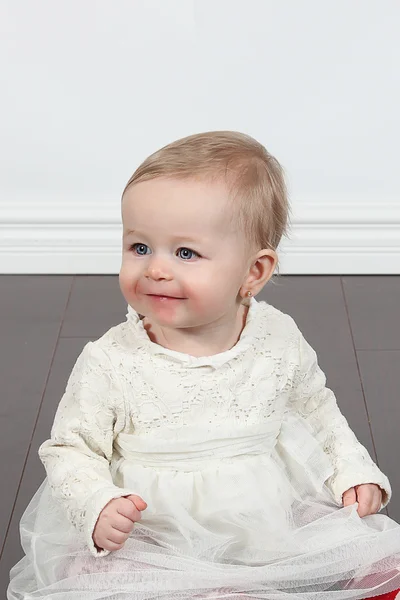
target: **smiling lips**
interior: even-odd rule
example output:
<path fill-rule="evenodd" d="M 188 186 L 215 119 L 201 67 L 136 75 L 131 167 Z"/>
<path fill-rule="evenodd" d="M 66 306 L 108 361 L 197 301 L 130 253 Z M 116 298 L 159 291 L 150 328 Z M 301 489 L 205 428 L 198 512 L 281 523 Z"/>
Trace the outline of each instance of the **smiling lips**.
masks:
<path fill-rule="evenodd" d="M 181 300 L 186 299 L 182 297 L 178 297 L 162 294 L 145 294 L 149 297 L 153 299 L 166 300 Z"/>

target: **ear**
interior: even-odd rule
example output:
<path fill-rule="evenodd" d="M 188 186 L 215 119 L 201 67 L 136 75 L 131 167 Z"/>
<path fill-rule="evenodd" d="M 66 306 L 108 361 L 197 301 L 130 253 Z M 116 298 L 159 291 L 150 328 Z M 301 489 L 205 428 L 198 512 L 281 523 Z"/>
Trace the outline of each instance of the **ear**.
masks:
<path fill-rule="evenodd" d="M 275 270 L 278 261 L 278 257 L 276 251 L 265 249 L 258 252 L 253 258 L 246 278 L 240 290 L 240 294 L 244 299 L 250 291 L 252 296 L 256 296 L 262 289 L 272 276 Z"/>

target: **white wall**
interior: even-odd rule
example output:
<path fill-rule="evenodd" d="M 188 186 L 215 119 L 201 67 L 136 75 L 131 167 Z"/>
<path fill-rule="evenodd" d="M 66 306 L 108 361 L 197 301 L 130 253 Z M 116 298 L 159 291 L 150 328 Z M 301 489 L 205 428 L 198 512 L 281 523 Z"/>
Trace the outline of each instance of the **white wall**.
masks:
<path fill-rule="evenodd" d="M 119 198 L 123 186 L 140 161 L 155 149 L 179 137 L 203 130 L 237 129 L 257 137 L 286 167 L 294 211 L 292 240 L 282 246 L 282 273 L 400 273 L 400 183 L 398 174 L 400 127 L 400 3 L 396 0 L 300 0 L 58 0 L 3 0 L 0 5 L 1 117 L 0 176 L 0 273 L 112 273 L 118 270 L 120 258 Z"/>

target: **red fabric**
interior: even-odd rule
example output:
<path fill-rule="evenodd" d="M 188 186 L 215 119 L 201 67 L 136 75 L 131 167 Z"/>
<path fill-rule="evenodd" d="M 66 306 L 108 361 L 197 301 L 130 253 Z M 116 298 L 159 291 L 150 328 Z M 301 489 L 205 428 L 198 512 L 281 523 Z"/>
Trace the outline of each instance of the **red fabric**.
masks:
<path fill-rule="evenodd" d="M 400 594 L 400 589 L 397 589 L 397 590 L 390 592 L 389 593 L 373 597 L 368 600 L 395 600 L 396 597 L 399 592 Z"/>

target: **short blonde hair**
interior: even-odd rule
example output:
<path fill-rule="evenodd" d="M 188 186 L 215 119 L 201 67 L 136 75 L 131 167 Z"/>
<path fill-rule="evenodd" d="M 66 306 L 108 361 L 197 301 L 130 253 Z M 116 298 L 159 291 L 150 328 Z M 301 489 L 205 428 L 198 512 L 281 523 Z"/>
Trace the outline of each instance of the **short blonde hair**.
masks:
<path fill-rule="evenodd" d="M 140 165 L 129 180 L 123 192 L 122 197 L 129 187 L 142 181 L 165 177 L 181 179 L 224 179 L 233 197 L 238 200 L 238 215 L 245 232 L 249 236 L 251 243 L 262 249 L 276 250 L 283 235 L 287 235 L 289 215 L 289 205 L 283 170 L 278 161 L 255 139 L 245 134 L 232 131 L 211 131 L 188 136 L 168 144 L 151 155 Z"/>

